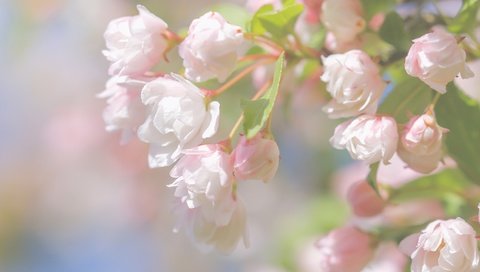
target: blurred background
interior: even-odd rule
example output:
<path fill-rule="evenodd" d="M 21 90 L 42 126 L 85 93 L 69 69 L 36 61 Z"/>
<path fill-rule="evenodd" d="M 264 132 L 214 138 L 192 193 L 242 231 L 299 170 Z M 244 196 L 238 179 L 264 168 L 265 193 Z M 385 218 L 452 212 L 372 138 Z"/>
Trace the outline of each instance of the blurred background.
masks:
<path fill-rule="evenodd" d="M 120 146 L 118 134 L 105 132 L 102 115 L 106 102 L 95 97 L 102 90 L 107 79 L 108 63 L 100 52 L 104 47 L 103 33 L 110 19 L 137 14 L 135 4 L 142 4 L 167 22 L 173 31 L 187 27 L 191 20 L 200 16 L 211 6 L 225 1 L 158 0 L 152 1 L 106 0 L 0 0 L 0 94 L 0 272 L 132 272 L 169 271 L 271 271 L 291 267 L 295 259 L 293 246 L 339 224 L 348 212 L 343 205 L 332 197 L 317 197 L 323 193 L 321 180 L 330 174 L 336 159 L 327 143 L 334 125 L 328 124 L 317 103 L 292 109 L 290 118 L 275 127 L 282 154 L 281 171 L 271 184 L 244 183 L 240 189 L 248 211 L 251 245 L 249 249 L 238 248 L 231 256 L 202 252 L 182 233 L 172 233 L 174 221 L 170 205 L 172 191 L 164 186 L 169 183 L 168 169 L 147 169 L 147 145 L 136 141 Z M 171 52 L 172 62 L 170 70 L 179 69 L 177 53 Z M 291 122 L 296 114 L 310 117 L 297 122 Z M 225 117 L 227 123 L 235 119 L 239 110 Z M 227 98 L 234 106 L 238 109 L 238 100 Z M 310 92 L 299 98 L 311 101 Z M 230 127 L 223 127 L 223 137 Z M 324 125 L 310 127 L 311 122 Z"/>

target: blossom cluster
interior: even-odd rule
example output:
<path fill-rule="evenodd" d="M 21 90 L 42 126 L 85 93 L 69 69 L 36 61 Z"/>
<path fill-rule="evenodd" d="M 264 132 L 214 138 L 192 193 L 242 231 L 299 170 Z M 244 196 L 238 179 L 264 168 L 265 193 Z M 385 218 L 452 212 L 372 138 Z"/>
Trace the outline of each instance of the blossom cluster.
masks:
<path fill-rule="evenodd" d="M 411 117 L 408 123 L 399 128 L 394 118 L 390 116 L 375 114 L 379 101 L 386 86 L 379 73 L 378 67 L 366 53 L 359 50 L 352 50 L 342 54 L 335 54 L 323 59 L 325 71 L 321 79 L 327 83 L 327 90 L 332 96 L 332 101 L 324 108 L 331 118 L 359 116 L 338 126 L 331 140 L 332 145 L 338 149 L 346 149 L 354 159 L 364 161 L 370 164 L 381 161 L 387 165 L 396 152 L 411 169 L 423 173 L 429 173 L 435 170 L 442 158 L 442 142 L 443 136 L 448 130 L 440 126 L 436 121 L 433 104 L 425 110 L 424 114 Z M 434 29 L 432 33 L 428 33 L 414 41 L 405 60 L 405 69 L 408 74 L 421 80 L 440 93 L 445 93 L 447 84 L 460 74 L 465 78 L 474 76 L 465 63 L 465 53 L 459 45 L 453 35 L 441 29 Z"/>
<path fill-rule="evenodd" d="M 103 53 L 111 63 L 108 72 L 111 77 L 99 97 L 108 99 L 103 115 L 107 131 L 121 131 L 123 142 L 135 137 L 149 145 L 148 164 L 151 168 L 170 167 L 171 184 L 175 200 L 173 205 L 179 224 L 174 230 L 184 229 L 201 247 L 212 247 L 224 252 L 232 252 L 241 240 L 248 246 L 247 213 L 237 189 L 245 180 L 259 180 L 267 182 L 273 179 L 279 165 L 280 151 L 271 131 L 272 109 L 282 81 L 287 81 L 289 75 L 282 74 L 283 67 L 304 68 L 305 62 L 314 61 L 318 67 L 306 78 L 321 85 L 328 100 L 321 108 L 330 119 L 350 118 L 336 126 L 329 143 L 336 149 L 345 149 L 354 160 L 362 161 L 372 169 L 368 178 L 363 176 L 350 185 L 346 197 L 355 217 L 364 219 L 378 217 L 394 206 L 392 188 L 375 182 L 378 167 L 391 164 L 398 157 L 403 167 L 427 176 L 440 168 L 449 155 L 444 147 L 448 128 L 442 127 L 437 120 L 436 107 L 441 95 L 447 94 L 447 85 L 457 77 L 466 78 L 474 76 L 466 62 L 467 56 L 460 37 L 439 26 L 413 40 L 399 60 L 406 78 L 435 93 L 420 113 L 403 112 L 408 118 L 400 122 L 398 115 L 379 110 L 384 99 L 391 91 L 392 80 L 386 68 L 395 54 L 386 59 L 365 49 L 367 31 L 380 31 L 385 14 L 378 14 L 367 20 L 361 0 L 313 0 L 291 1 L 268 0 L 264 1 L 247 1 L 246 8 L 254 16 L 248 29 L 230 23 L 219 13 L 211 11 L 192 21 L 185 36 L 181 36 L 170 29 L 166 23 L 142 6 L 138 6 L 138 15 L 116 19 L 110 22 L 104 36 L 107 48 Z M 411 271 L 480 271 L 480 260 L 474 227 L 459 217 L 455 219 L 432 221 L 419 234 L 408 236 L 398 247 L 412 259 Z M 363 271 L 375 257 L 377 249 L 388 246 L 382 233 L 354 222 L 331 232 L 315 243 L 313 271 Z M 220 124 L 220 103 L 215 99 L 251 72 L 257 92 L 250 102 L 242 103 L 243 112 L 227 137 L 216 140 Z M 155 70 L 156 64 L 168 61 L 167 56 L 176 47 L 183 66 L 182 73 Z M 320 46 L 308 46 L 315 34 L 315 27 L 324 28 L 325 34 Z M 205 80 L 220 86 L 212 90 L 203 88 Z M 268 65 L 276 61 L 275 72 Z M 243 133 L 237 132 L 243 121 Z M 282 21 L 284 25 L 277 26 L 275 20 Z"/>
<path fill-rule="evenodd" d="M 195 241 L 204 246 L 210 246 L 225 252 L 231 252 L 241 239 L 247 244 L 246 214 L 244 205 L 237 194 L 237 181 L 257 180 L 270 181 L 278 168 L 279 150 L 274 140 L 265 131 L 250 139 L 241 136 L 237 146 L 232 150 L 231 137 L 224 141 L 207 144 L 203 142 L 217 134 L 220 115 L 220 105 L 209 92 L 196 86 L 193 82 L 202 82 L 213 78 L 221 82 L 232 74 L 241 53 L 241 46 L 245 42 L 242 29 L 238 26 L 230 24 L 217 12 L 209 12 L 192 22 L 187 36 L 182 38 L 170 30 L 164 21 L 139 4 L 138 15 L 116 19 L 110 22 L 104 35 L 107 48 L 103 53 L 111 63 L 109 70 L 111 78 L 106 85 L 106 89 L 98 97 L 107 98 L 108 106 L 103 113 L 107 131 L 121 130 L 123 142 L 134 136 L 149 145 L 148 163 L 151 168 L 173 166 L 169 175 L 175 180 L 167 186 L 173 188 L 175 198 L 174 209 L 181 223 L 177 228 L 185 228 Z M 185 68 L 185 76 L 173 73 L 153 71 L 154 66 L 160 62 L 167 61 L 166 54 L 176 46 Z"/>

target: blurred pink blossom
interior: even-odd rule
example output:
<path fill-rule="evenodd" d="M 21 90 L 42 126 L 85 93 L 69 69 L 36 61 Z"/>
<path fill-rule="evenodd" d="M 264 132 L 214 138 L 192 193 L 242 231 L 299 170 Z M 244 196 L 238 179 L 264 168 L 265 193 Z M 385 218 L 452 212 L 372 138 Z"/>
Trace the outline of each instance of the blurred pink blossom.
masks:
<path fill-rule="evenodd" d="M 469 78 L 475 76 L 466 64 L 466 53 L 458 44 L 457 40 L 453 34 L 447 32 L 439 27 L 435 27 L 431 33 L 428 33 L 414 40 L 412 45 L 405 60 L 405 69 L 409 75 L 419 78 L 432 88 L 441 93 L 445 93 L 447 84 L 460 74 L 462 78 Z"/>

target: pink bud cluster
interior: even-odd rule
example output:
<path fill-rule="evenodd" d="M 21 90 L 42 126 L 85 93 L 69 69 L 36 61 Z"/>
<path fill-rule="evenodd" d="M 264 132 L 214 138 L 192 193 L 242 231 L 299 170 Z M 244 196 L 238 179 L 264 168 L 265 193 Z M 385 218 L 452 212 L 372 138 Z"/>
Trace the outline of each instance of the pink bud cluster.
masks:
<path fill-rule="evenodd" d="M 434 111 L 436 100 L 426 108 L 423 114 L 414 116 L 404 125 L 397 125 L 393 117 L 375 114 L 379 97 L 386 85 L 380 78 L 378 69 L 366 54 L 358 50 L 352 50 L 342 54 L 335 54 L 322 59 L 325 71 L 321 78 L 326 84 L 327 90 L 333 98 L 324 108 L 331 118 L 359 116 L 338 125 L 330 141 L 334 148 L 347 150 L 353 159 L 360 160 L 370 164 L 378 162 L 389 164 L 395 152 L 411 170 L 426 174 L 436 170 L 444 155 L 442 145 L 444 134 L 448 131 L 437 123 Z M 461 218 L 447 220 L 437 220 L 431 223 L 419 234 L 412 235 L 402 242 L 401 248 L 412 260 L 411 271 L 480 271 L 480 260 L 475 230 Z M 407 73 L 422 80 L 429 86 L 440 93 L 446 93 L 446 85 L 459 74 L 464 78 L 472 76 L 470 69 L 465 64 L 465 53 L 453 35 L 441 29 L 435 29 L 431 32 L 415 40 L 405 60 L 405 68 Z M 326 245 L 337 233 L 348 232 L 341 228 L 334 231 L 320 241 L 324 246 L 320 248 L 322 264 L 327 264 L 321 271 L 361 271 L 370 260 L 372 247 L 365 247 L 350 258 L 348 252 L 336 250 L 336 244 Z M 379 215 L 388 208 L 388 202 L 379 195 L 364 181 L 358 181 L 348 189 L 347 200 L 356 218 L 372 218 Z M 351 233 L 347 239 L 359 239 Z M 341 262 L 342 258 L 348 258 L 351 262 Z M 367 243 L 356 241 L 357 246 Z"/>
<path fill-rule="evenodd" d="M 110 22 L 105 33 L 107 49 L 103 53 L 111 63 L 109 73 L 112 77 L 99 97 L 108 98 L 104 118 L 107 131 L 121 130 L 125 141 L 135 134 L 142 141 L 149 144 L 148 164 L 151 168 L 173 166 L 169 174 L 175 181 L 167 186 L 174 189 L 176 213 L 181 224 L 178 228 L 185 228 L 192 238 L 201 246 L 212 247 L 224 252 L 231 252 L 241 239 L 248 245 L 245 208 L 237 193 L 237 182 L 244 180 L 271 180 L 277 171 L 279 159 L 279 150 L 276 142 L 262 133 L 249 140 L 242 136 L 236 148 L 231 152 L 230 139 L 216 144 L 202 144 L 216 134 L 219 126 L 220 104 L 190 81 L 199 82 L 215 78 L 223 82 L 232 72 L 241 53 L 244 41 L 243 31 L 240 27 L 230 24 L 217 12 L 209 12 L 192 22 L 186 37 L 182 38 L 170 30 L 165 22 L 151 13 L 145 7 L 138 5 L 139 15 L 116 19 Z M 153 66 L 166 59 L 166 54 L 177 45 L 185 70 L 185 78 L 177 74 L 152 71 Z"/>
<path fill-rule="evenodd" d="M 443 156 L 442 147 L 443 134 L 449 130 L 440 127 L 436 121 L 433 106 L 426 109 L 423 115 L 413 116 L 407 124 L 399 131 L 395 121 L 391 116 L 374 116 L 378 104 L 378 100 L 386 85 L 381 79 L 378 68 L 365 53 L 359 50 L 352 50 L 342 54 L 336 54 L 323 58 L 325 71 L 321 78 L 327 85 L 327 90 L 333 98 L 324 109 L 331 118 L 347 117 L 365 114 L 351 121 L 347 121 L 339 125 L 330 141 L 335 148 L 348 150 L 353 159 L 365 161 L 370 164 L 381 161 L 387 164 L 396 151 L 409 168 L 422 173 L 430 173 L 436 169 Z M 431 87 L 441 93 L 446 92 L 446 86 L 459 72 L 464 78 L 473 75 L 465 63 L 465 52 L 459 46 L 453 35 L 437 27 L 434 31 L 415 40 L 405 60 L 405 68 L 408 74 L 418 77 Z"/>

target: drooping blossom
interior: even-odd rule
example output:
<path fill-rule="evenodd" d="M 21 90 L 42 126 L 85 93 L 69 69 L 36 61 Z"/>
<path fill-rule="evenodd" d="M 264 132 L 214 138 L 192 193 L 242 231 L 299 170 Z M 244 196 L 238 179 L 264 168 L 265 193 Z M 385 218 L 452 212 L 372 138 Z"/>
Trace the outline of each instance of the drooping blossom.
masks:
<path fill-rule="evenodd" d="M 474 272 L 479 271 L 479 256 L 475 230 L 466 222 L 460 218 L 446 220 L 437 220 L 432 222 L 420 233 L 409 236 L 401 242 L 400 246 L 403 252 L 410 256 L 412 260 L 411 270 L 414 272 L 432 272 L 436 271 L 453 272 Z"/>
<path fill-rule="evenodd" d="M 216 77 L 219 81 L 224 81 L 232 72 L 237 62 L 237 59 L 242 49 L 242 43 L 244 42 L 242 29 L 238 26 L 230 24 L 218 13 L 214 12 L 209 12 L 199 18 L 194 20 L 190 25 L 188 35 L 180 45 L 179 50 L 179 54 L 183 60 L 183 64 L 185 68 L 185 74 L 188 79 L 198 82 L 209 80 Z"/>
<path fill-rule="evenodd" d="M 333 98 L 323 109 L 327 112 L 330 118 L 336 118 L 356 116 L 362 113 L 375 113 L 378 105 L 378 101 L 382 94 L 386 84 L 380 75 L 378 67 L 367 54 L 360 50 L 352 50 L 342 54 L 334 54 L 322 59 L 325 71 L 321 77 L 321 80 L 327 83 L 327 90 Z"/>
<path fill-rule="evenodd" d="M 353 212 L 356 216 L 365 217 L 369 217 L 374 216 L 382 212 L 387 203 L 382 197 L 380 197 L 366 181 L 360 181 L 351 185 L 348 191 L 347 196 L 347 201 Z"/>
<path fill-rule="evenodd" d="M 386 116 L 382 116 L 362 115 L 352 120 L 344 122 L 336 127 L 334 134 L 330 141 L 334 148 L 339 149 L 346 149 L 350 154 L 353 159 L 365 161 L 370 164 L 381 161 L 387 165 L 397 149 L 398 138 L 397 125 L 393 118 Z"/>
<path fill-rule="evenodd" d="M 107 98 L 107 104 L 108 104 L 103 113 L 103 117 L 107 131 L 113 131 L 122 130 L 122 140 L 127 141 L 134 134 L 135 134 L 138 127 L 142 124 L 146 117 L 146 107 L 142 102 L 140 97 L 141 91 L 145 84 L 155 78 L 143 76 L 141 77 L 114 76 L 107 81 L 105 90 L 97 96 L 100 98 Z"/>
<path fill-rule="evenodd" d="M 244 136 L 241 136 L 239 143 L 235 149 L 233 154 L 234 160 L 234 174 L 237 179 L 242 180 L 263 180 L 265 183 L 273 178 L 278 168 L 279 160 L 279 148 L 275 141 L 264 137 L 259 133 L 253 138 L 249 140 Z"/>
<path fill-rule="evenodd" d="M 374 251 L 374 242 L 370 235 L 359 230 L 352 226 L 346 226 L 332 231 L 327 235 L 319 240 L 316 244 L 318 253 L 317 258 L 317 271 L 329 272 L 348 271 L 361 271 L 369 262 L 372 259 Z"/>
<path fill-rule="evenodd" d="M 464 78 L 469 78 L 475 75 L 473 73 L 466 64 L 466 53 L 459 45 L 457 39 L 451 34 L 440 28 L 434 28 L 432 32 L 424 35 L 414 40 L 412 45 L 405 60 L 405 69 L 408 74 L 414 77 L 418 77 L 433 89 L 441 93 L 446 93 L 446 85 L 450 82 L 459 74 Z"/>
<path fill-rule="evenodd" d="M 167 25 L 164 21 L 153 14 L 141 5 L 137 5 L 139 15 L 119 18 L 111 21 L 108 26 L 104 34 L 107 49 L 102 52 L 111 63 L 109 70 L 109 75 L 142 75 L 154 66 L 162 59 L 164 52 L 167 47 L 167 41 L 164 36 L 167 30 Z"/>
<path fill-rule="evenodd" d="M 234 182 L 232 161 L 229 154 L 224 151 L 222 145 L 204 145 L 184 151 L 185 155 L 178 162 L 169 174 L 176 180 L 168 186 L 175 188 L 175 196 L 177 200 L 177 214 L 183 227 L 187 228 L 195 241 L 203 245 L 209 245 L 225 252 L 231 252 L 242 238 L 246 244 L 246 217 L 244 208 L 233 189 Z"/>
<path fill-rule="evenodd" d="M 359 0 L 323 0 L 321 19 L 327 30 L 333 33 L 338 44 L 349 43 L 356 39 L 358 34 L 364 30 L 366 23 L 362 16 L 362 7 Z"/>
<path fill-rule="evenodd" d="M 143 141 L 150 144 L 149 157 L 149 163 L 150 167 L 160 167 L 169 166 L 179 159 L 184 149 L 189 149 L 198 146 L 203 140 L 212 136 L 216 133 L 218 125 L 219 109 L 220 105 L 215 100 L 207 104 L 205 97 L 199 89 L 194 85 L 180 76 L 171 74 L 152 81 L 146 84 L 143 89 L 141 95 L 142 102 L 151 108 L 146 120 L 138 129 L 138 137 Z"/>
<path fill-rule="evenodd" d="M 440 127 L 436 121 L 433 113 L 429 112 L 422 115 L 411 118 L 401 133 L 400 142 L 397 152 L 400 158 L 407 164 L 409 168 L 421 173 L 429 173 L 436 169 L 442 157 L 442 139 L 446 129 Z"/>

